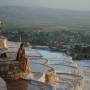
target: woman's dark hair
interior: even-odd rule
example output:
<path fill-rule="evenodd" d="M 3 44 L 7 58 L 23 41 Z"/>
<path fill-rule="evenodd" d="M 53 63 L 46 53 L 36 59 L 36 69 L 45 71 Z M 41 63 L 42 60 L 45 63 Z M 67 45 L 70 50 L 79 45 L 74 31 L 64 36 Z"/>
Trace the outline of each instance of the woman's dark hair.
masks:
<path fill-rule="evenodd" d="M 20 47 L 21 49 L 24 45 L 25 44 L 21 43 Z"/>
<path fill-rule="evenodd" d="M 21 42 L 20 47 L 17 53 L 16 60 L 19 61 L 19 50 L 23 48 L 24 44 L 22 43 Z"/>

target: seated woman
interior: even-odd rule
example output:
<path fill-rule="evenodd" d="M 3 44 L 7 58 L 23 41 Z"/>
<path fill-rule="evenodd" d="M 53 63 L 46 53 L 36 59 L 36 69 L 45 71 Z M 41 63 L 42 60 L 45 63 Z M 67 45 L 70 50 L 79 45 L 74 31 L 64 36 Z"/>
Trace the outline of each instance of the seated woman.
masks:
<path fill-rule="evenodd" d="M 22 67 L 25 73 L 27 70 L 28 63 L 27 65 L 27 63 L 28 59 L 26 58 L 24 45 L 23 42 L 20 46 L 20 47 L 17 54 L 16 60 L 20 62 L 23 67 Z"/>

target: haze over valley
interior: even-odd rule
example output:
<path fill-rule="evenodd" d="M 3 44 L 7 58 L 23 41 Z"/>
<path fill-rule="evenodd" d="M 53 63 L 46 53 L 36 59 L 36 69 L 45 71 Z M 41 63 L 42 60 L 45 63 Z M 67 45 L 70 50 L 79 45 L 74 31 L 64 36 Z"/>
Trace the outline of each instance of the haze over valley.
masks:
<path fill-rule="evenodd" d="M 5 21 L 6 27 L 27 27 L 36 26 L 34 27 L 39 26 L 40 28 L 40 26 L 56 29 L 54 28 L 59 28 L 69 30 L 90 30 L 90 12 L 86 11 L 74 11 L 70 10 L 56 9 L 46 8 L 32 7 L 16 6 L 1 6 L 0 9 L 0 19 Z"/>

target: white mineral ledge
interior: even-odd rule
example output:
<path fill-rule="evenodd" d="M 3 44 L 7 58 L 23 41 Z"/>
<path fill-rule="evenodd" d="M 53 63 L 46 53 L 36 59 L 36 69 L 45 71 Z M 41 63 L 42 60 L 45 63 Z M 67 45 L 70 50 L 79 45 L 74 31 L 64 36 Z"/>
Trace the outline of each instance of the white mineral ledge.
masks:
<path fill-rule="evenodd" d="M 0 77 L 0 90 L 7 90 L 6 82 Z"/>

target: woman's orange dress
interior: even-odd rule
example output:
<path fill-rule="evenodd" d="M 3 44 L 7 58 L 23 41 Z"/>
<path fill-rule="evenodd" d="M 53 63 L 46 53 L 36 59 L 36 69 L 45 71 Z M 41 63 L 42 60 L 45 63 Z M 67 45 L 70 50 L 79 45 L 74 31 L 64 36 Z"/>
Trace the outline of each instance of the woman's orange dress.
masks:
<path fill-rule="evenodd" d="M 23 48 L 19 48 L 17 55 L 16 61 L 17 60 L 23 62 L 23 68 L 25 72 L 27 68 L 27 61 L 28 61 L 25 55 L 25 49 Z"/>

